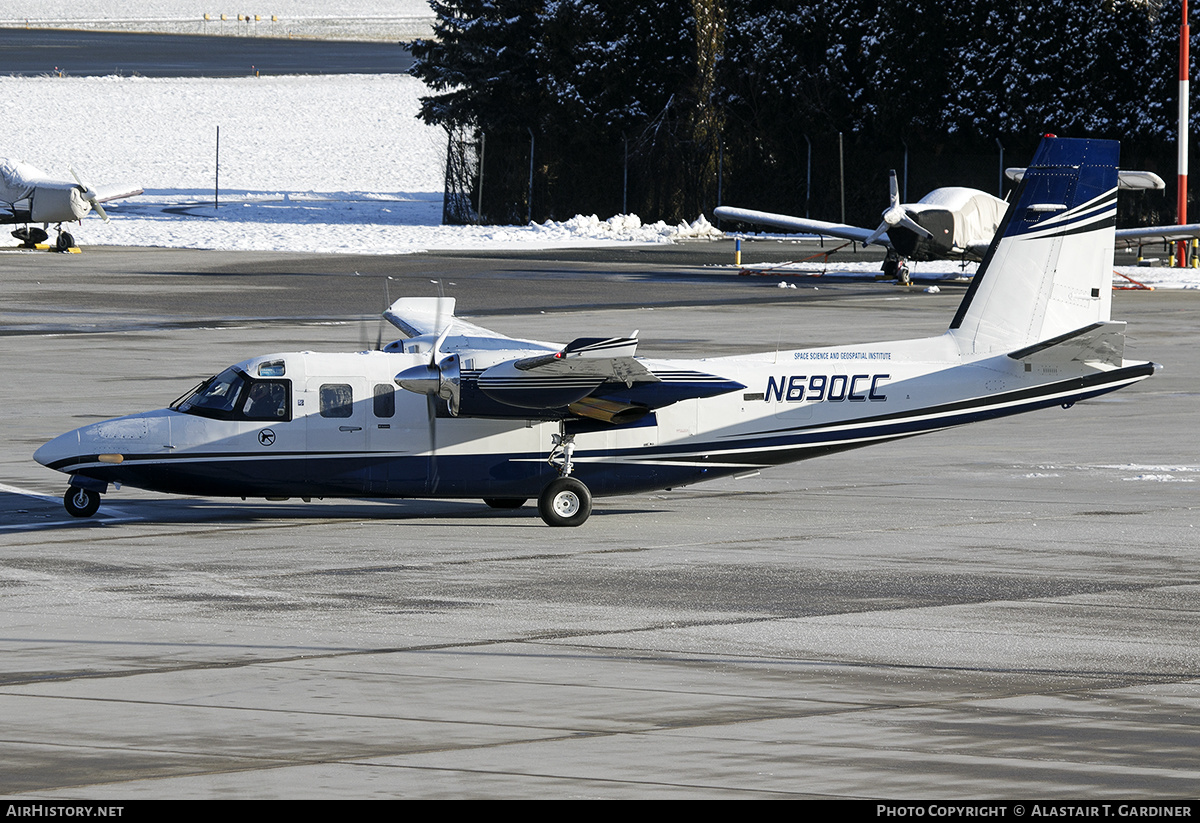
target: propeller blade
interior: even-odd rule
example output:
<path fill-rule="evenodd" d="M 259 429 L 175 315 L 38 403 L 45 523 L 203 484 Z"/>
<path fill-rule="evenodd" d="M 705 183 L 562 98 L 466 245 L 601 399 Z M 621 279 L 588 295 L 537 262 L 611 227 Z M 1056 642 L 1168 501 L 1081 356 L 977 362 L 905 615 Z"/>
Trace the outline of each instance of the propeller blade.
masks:
<path fill-rule="evenodd" d="M 910 218 L 907 214 L 903 214 L 898 221 L 899 225 L 927 239 L 933 238 L 933 234 L 928 230 L 920 225 Z"/>
<path fill-rule="evenodd" d="M 889 228 L 888 223 L 885 221 L 880 224 L 875 231 L 864 240 L 864 245 L 870 245 L 876 242 Z"/>
<path fill-rule="evenodd" d="M 435 366 L 442 346 L 450 330 L 450 325 L 448 322 L 445 327 L 437 337 L 431 350 L 430 365 Z"/>
<path fill-rule="evenodd" d="M 890 207 L 894 208 L 899 206 L 899 190 L 897 180 L 896 172 L 894 169 L 889 171 L 889 199 Z"/>
<path fill-rule="evenodd" d="M 430 450 L 428 483 L 431 493 L 436 493 L 439 482 L 437 463 L 437 441 L 436 437 L 437 427 L 436 405 L 437 401 L 433 394 L 427 394 L 427 412 L 429 431 Z"/>

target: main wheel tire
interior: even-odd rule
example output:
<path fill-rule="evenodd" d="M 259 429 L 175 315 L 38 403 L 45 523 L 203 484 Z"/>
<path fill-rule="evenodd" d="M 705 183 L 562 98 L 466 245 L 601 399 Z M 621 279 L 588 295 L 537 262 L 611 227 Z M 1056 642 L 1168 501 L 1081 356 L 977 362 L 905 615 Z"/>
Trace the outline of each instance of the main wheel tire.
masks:
<path fill-rule="evenodd" d="M 100 503 L 100 494 L 94 491 L 75 486 L 70 486 L 64 495 L 64 505 L 68 513 L 74 517 L 84 518 L 92 516 L 98 510 Z"/>
<path fill-rule="evenodd" d="M 61 231 L 58 235 L 56 242 L 56 250 L 60 252 L 66 252 L 73 248 L 75 244 L 73 236 L 69 233 L 65 231 Z"/>
<path fill-rule="evenodd" d="M 583 483 L 575 478 L 566 477 L 557 479 L 548 484 L 539 497 L 538 505 L 540 517 L 550 526 L 563 527 L 575 527 L 585 522 L 591 514 L 592 495 Z"/>
<path fill-rule="evenodd" d="M 527 501 L 527 499 L 521 498 L 483 498 L 483 502 L 489 507 L 493 509 L 516 509 L 522 507 Z"/>

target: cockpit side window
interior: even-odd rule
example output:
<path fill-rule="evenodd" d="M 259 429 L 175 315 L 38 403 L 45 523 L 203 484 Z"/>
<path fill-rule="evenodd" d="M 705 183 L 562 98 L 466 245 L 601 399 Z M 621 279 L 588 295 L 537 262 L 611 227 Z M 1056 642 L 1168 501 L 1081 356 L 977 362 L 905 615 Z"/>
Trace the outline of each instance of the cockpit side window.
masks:
<path fill-rule="evenodd" d="M 290 408 L 289 393 L 290 382 L 282 380 L 255 380 L 250 382 L 242 409 L 243 418 L 249 420 L 278 421 L 290 419 L 288 412 Z"/>

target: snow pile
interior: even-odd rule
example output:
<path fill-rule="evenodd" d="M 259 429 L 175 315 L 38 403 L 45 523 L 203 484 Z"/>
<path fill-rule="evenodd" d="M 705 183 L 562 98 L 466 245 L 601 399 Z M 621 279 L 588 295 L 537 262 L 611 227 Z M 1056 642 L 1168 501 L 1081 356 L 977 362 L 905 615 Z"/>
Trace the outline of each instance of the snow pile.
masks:
<path fill-rule="evenodd" d="M 703 215 L 691 224 L 681 223 L 673 227 L 662 221 L 644 225 L 638 215 L 616 215 L 606 220 L 600 220 L 596 215 L 586 216 L 579 215 L 562 222 L 548 221 L 535 228 L 541 231 L 560 234 L 564 233 L 593 240 L 610 240 L 622 242 L 649 243 L 658 243 L 684 239 L 716 239 L 724 236 L 720 230 L 714 228 Z"/>

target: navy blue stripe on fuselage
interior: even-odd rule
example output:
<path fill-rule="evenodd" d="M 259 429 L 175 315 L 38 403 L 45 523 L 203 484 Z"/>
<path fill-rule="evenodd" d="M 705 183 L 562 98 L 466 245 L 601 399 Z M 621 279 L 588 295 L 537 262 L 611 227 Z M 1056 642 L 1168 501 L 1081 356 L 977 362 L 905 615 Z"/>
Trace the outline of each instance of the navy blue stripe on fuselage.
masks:
<path fill-rule="evenodd" d="M 208 496 L 415 497 L 534 497 L 557 473 L 537 452 L 455 455 L 358 452 L 192 453 L 165 455 L 126 455 L 121 464 L 101 463 L 95 454 L 55 462 L 52 468 L 106 482 L 117 482 L 157 491 Z M 689 440 L 678 444 L 617 450 L 576 449 L 574 473 L 598 495 L 633 493 L 683 485 L 734 473 L 749 467 L 776 465 L 965 424 L 1078 401 L 1114 390 L 1153 374 L 1154 364 L 1144 364 L 1050 384 L 897 413 L 744 434 L 713 441 Z"/>
<path fill-rule="evenodd" d="M 730 436 L 718 442 L 707 441 L 624 451 L 610 456 L 628 459 L 692 463 L 697 461 L 710 466 L 724 462 L 739 469 L 754 465 L 778 465 L 830 452 L 855 448 L 886 440 L 912 436 L 978 421 L 1013 415 L 1062 404 L 1068 404 L 1109 392 L 1148 376 L 1154 372 L 1154 364 L 1145 364 L 1050 384 L 897 413 Z M 576 459 L 587 460 L 588 451 L 576 451 Z"/>

